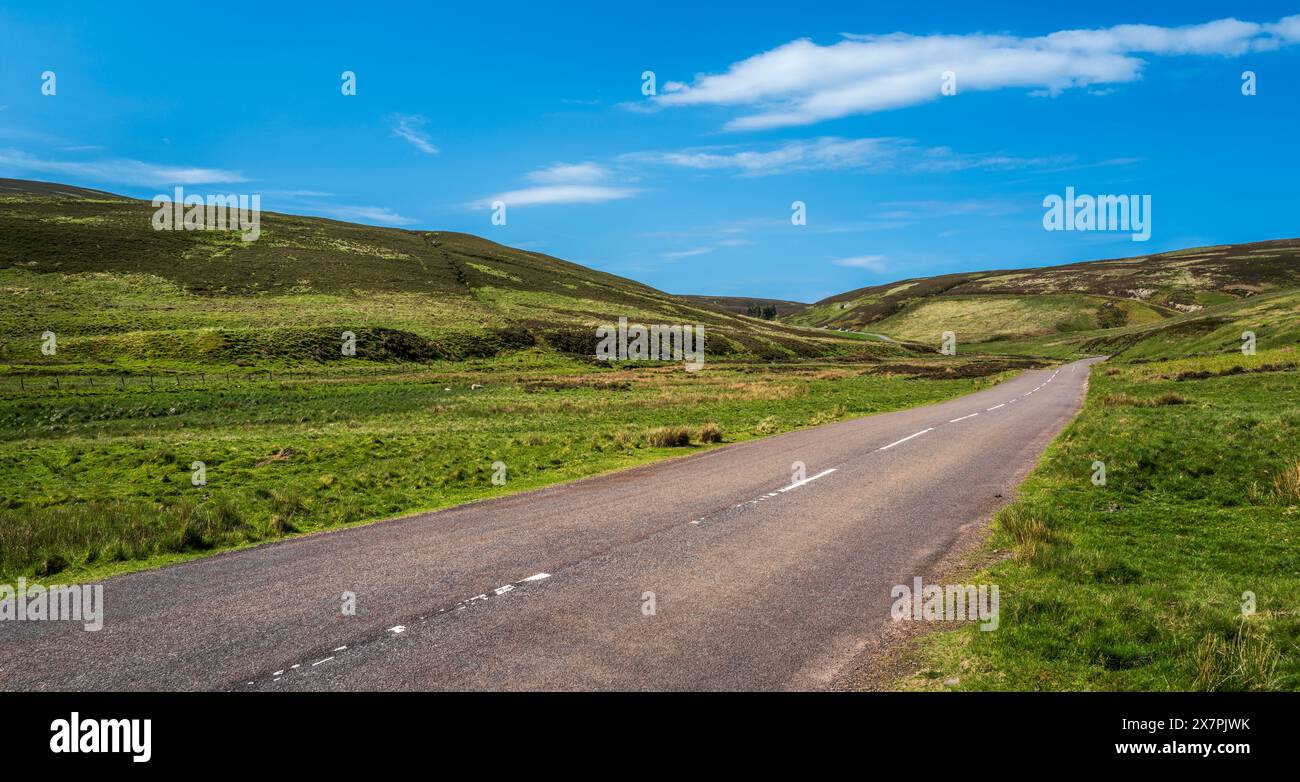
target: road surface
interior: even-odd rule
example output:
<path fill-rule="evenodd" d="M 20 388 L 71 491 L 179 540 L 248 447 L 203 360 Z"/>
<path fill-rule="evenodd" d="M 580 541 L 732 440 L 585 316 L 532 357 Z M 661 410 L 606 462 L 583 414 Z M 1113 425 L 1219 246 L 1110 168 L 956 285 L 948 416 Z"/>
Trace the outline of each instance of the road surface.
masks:
<path fill-rule="evenodd" d="M 1014 488 L 1081 405 L 1090 359 L 1051 370 L 1029 371 L 992 389 L 934 405 L 797 431 L 594 478 L 436 512 L 316 535 L 107 580 L 104 627 L 93 633 L 72 622 L 0 622 L 0 688 L 11 690 L 231 690 L 478 689 L 755 690 L 820 689 L 835 686 L 888 626 L 891 588 L 925 576 L 953 545 L 962 527 L 985 520 L 1012 496 Z M 355 615 L 342 613 L 346 593 L 355 594 Z M 793 482 L 795 461 L 805 464 L 804 481 Z"/>

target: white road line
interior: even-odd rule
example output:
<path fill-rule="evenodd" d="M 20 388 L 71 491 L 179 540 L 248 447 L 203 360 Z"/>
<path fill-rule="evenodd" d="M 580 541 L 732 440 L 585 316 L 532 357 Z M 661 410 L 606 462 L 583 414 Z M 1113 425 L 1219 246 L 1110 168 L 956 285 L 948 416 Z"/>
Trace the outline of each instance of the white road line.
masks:
<path fill-rule="evenodd" d="M 525 582 L 539 581 L 551 577 L 551 574 L 542 572 L 528 577 L 522 580 Z"/>
<path fill-rule="evenodd" d="M 894 442 L 880 448 L 877 450 L 884 450 L 888 449 L 933 430 L 933 427 L 931 427 Z"/>
<path fill-rule="evenodd" d="M 346 650 L 348 647 L 346 645 L 338 647 L 332 650 L 334 652 L 338 652 Z"/>
<path fill-rule="evenodd" d="M 398 625 L 393 627 L 388 628 L 388 632 L 391 632 L 395 634 L 399 634 L 406 631 L 406 627 L 403 625 Z"/>
<path fill-rule="evenodd" d="M 777 491 L 781 493 L 797 488 L 827 475 L 836 471 L 834 467 L 822 472 L 779 489 Z"/>
<path fill-rule="evenodd" d="M 331 656 L 326 658 L 313 663 L 312 662 L 312 667 L 322 664 L 331 660 L 335 659 L 334 656 Z"/>
<path fill-rule="evenodd" d="M 987 409 L 986 412 L 998 409 L 1005 406 L 1005 403 L 1003 403 Z"/>
<path fill-rule="evenodd" d="M 965 420 L 974 417 L 978 415 L 978 413 L 972 413 L 972 414 L 954 419 L 950 420 L 949 423 L 953 423 Z"/>

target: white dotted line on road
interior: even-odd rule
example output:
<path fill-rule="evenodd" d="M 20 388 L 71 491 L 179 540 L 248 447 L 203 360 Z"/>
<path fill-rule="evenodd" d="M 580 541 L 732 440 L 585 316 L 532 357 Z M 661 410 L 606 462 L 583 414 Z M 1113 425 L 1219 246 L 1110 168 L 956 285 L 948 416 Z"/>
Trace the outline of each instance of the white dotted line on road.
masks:
<path fill-rule="evenodd" d="M 736 509 L 762 502 L 768 499 L 802 486 L 836 471 L 836 468 L 830 468 L 808 478 L 803 479 L 781 488 L 761 495 L 753 499 L 733 505 L 731 509 Z M 1041 389 L 1061 372 L 1059 368 L 1043 383 L 1020 397 L 1012 399 L 989 408 L 984 412 L 990 412 L 1004 407 L 1008 404 L 1017 402 L 1019 398 L 1024 398 Z M 877 452 L 884 451 L 932 431 L 936 428 L 930 427 L 876 449 Z M 955 423 L 978 416 L 977 412 L 971 414 L 952 419 L 948 423 Z M 689 525 L 700 526 L 711 513 L 705 516 L 689 521 Z"/>
<path fill-rule="evenodd" d="M 550 578 L 551 574 L 542 572 L 497 588 L 488 593 L 480 594 L 451 606 L 439 609 L 434 613 L 418 617 L 422 620 L 448 612 L 462 610 L 473 604 L 510 592 L 527 583 L 540 581 Z M 331 650 L 330 656 L 309 663 L 308 668 L 313 668 L 334 660 L 349 648 L 346 644 Z M 288 671 L 302 670 L 302 663 L 296 663 L 286 668 L 274 671 L 271 675 L 273 683 L 280 681 Z M 391 638 L 406 632 L 407 625 L 396 625 L 385 629 Z M 246 683 L 250 686 L 254 685 L 256 680 Z"/>

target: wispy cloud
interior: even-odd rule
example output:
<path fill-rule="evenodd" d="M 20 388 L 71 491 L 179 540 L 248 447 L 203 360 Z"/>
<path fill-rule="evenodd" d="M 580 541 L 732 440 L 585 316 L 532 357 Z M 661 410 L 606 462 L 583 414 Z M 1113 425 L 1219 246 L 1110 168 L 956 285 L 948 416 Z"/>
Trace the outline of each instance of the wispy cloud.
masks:
<path fill-rule="evenodd" d="M 1072 156 L 1025 158 L 996 153 L 958 153 L 947 147 L 922 147 L 908 139 L 885 137 L 850 139 L 835 137 L 824 137 L 806 141 L 791 141 L 775 147 L 761 150 L 738 150 L 735 146 L 703 148 L 657 153 L 630 153 L 624 159 L 640 162 L 658 163 L 699 170 L 731 170 L 750 177 L 794 172 L 855 169 L 882 171 L 946 172 L 972 169 L 1002 170 L 1059 166 L 1072 162 Z"/>
<path fill-rule="evenodd" d="M 653 102 L 660 107 L 712 105 L 740 107 L 748 112 L 726 123 L 730 130 L 753 130 L 804 125 L 847 116 L 897 109 L 939 98 L 943 72 L 953 71 L 958 93 L 1020 88 L 1051 96 L 1067 89 L 1132 82 L 1140 78 L 1145 62 L 1140 56 L 1210 55 L 1235 56 L 1300 42 L 1300 14 L 1269 23 L 1246 22 L 1231 18 L 1180 27 L 1125 25 L 1093 30 L 1065 30 L 1038 37 L 980 34 L 919 36 L 902 33 L 856 36 L 825 46 L 802 38 L 735 63 L 725 73 L 701 75 L 691 83 L 669 82 Z"/>
<path fill-rule="evenodd" d="M 831 262 L 839 266 L 865 269 L 879 273 L 883 273 L 887 270 L 886 257 L 882 255 L 866 255 L 835 259 Z"/>
<path fill-rule="evenodd" d="M 510 206 L 526 206 L 552 204 L 598 203 L 628 198 L 635 194 L 636 190 L 629 188 L 592 185 L 555 185 L 526 188 L 504 192 L 485 200 L 478 205 L 489 204 L 493 201 L 501 201 Z"/>
<path fill-rule="evenodd" d="M 526 176 L 530 180 L 544 184 L 589 184 L 607 179 L 610 175 L 610 170 L 594 162 L 584 162 L 575 164 L 557 163 L 547 168 L 531 172 Z"/>
<path fill-rule="evenodd" d="M 408 225 L 417 221 L 401 215 L 388 208 L 382 207 L 358 206 L 333 206 L 327 205 L 317 207 L 316 211 L 326 215 L 345 220 L 359 220 L 364 222 L 395 226 Z"/>
<path fill-rule="evenodd" d="M 162 186 L 196 184 L 236 183 L 248 181 L 240 172 L 222 169 L 165 165 L 127 159 L 112 159 L 85 161 L 43 159 L 15 149 L 0 149 L 0 170 L 11 169 L 18 171 L 76 178 L 97 183 L 112 183 L 142 186 Z"/>
<path fill-rule="evenodd" d="M 392 136 L 405 140 L 421 152 L 431 155 L 438 154 L 440 150 L 432 144 L 429 136 L 423 129 L 427 119 L 421 115 L 414 115 L 394 114 L 390 119 Z"/>
<path fill-rule="evenodd" d="M 661 255 L 666 259 L 673 260 L 679 260 L 685 258 L 706 254 L 712 252 L 714 248 L 706 246 L 704 247 L 699 247 L 678 251 L 666 252 Z"/>
<path fill-rule="evenodd" d="M 639 192 L 636 188 L 606 182 L 612 177 L 612 172 L 603 166 L 590 162 L 572 164 L 560 163 L 528 173 L 525 177 L 538 185 L 504 192 L 476 202 L 472 206 L 488 207 L 495 201 L 502 201 L 509 207 L 555 204 L 598 203 L 628 198 Z"/>

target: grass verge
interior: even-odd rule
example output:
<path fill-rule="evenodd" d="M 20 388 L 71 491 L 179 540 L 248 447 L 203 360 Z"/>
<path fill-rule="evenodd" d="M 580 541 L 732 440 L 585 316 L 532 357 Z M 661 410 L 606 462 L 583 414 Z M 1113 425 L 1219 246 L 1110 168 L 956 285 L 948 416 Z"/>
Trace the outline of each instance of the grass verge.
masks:
<path fill-rule="evenodd" d="M 1222 372 L 1226 357 L 1094 367 L 1085 409 L 1049 449 L 1014 501 L 998 515 L 985 551 L 999 561 L 971 578 L 1001 588 L 1001 623 L 992 633 L 970 626 L 923 636 L 909 652 L 920 662 L 898 685 L 905 689 L 1018 690 L 1300 690 L 1300 426 L 1300 367 L 1278 368 L 1279 356 L 1263 355 L 1230 359 L 1241 371 Z M 1105 463 L 1105 485 L 1093 484 L 1098 461 Z"/>

